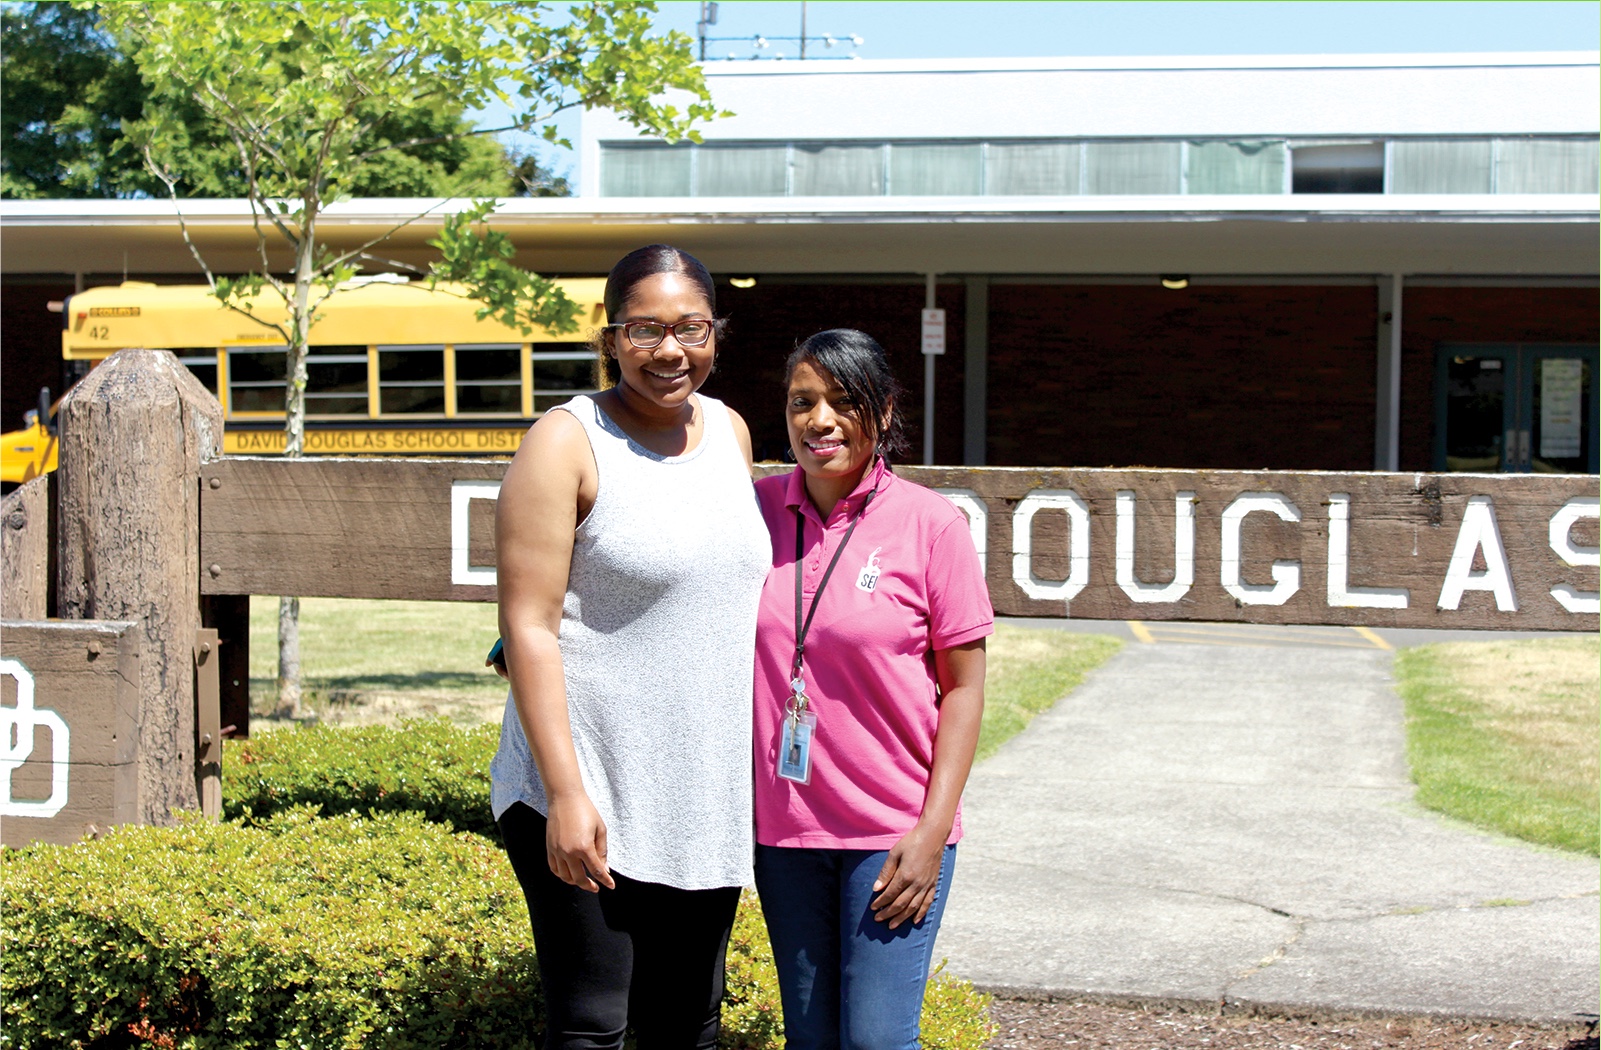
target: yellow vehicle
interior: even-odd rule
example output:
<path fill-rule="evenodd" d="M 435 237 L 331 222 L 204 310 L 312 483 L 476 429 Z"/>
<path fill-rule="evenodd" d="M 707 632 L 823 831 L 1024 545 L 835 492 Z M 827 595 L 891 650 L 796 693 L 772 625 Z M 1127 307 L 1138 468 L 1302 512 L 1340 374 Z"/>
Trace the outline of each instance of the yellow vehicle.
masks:
<path fill-rule="evenodd" d="M 306 451 L 313 454 L 510 455 L 534 419 L 575 394 L 594 392 L 594 358 L 586 339 L 604 321 L 603 278 L 563 279 L 557 283 L 579 307 L 577 331 L 567 335 L 538 330 L 529 335 L 493 320 L 474 317 L 479 304 L 456 288 L 383 275 L 354 280 L 324 303 L 309 334 Z M 63 303 L 63 359 L 96 363 L 118 350 L 133 347 L 171 350 L 220 400 L 225 416 L 224 451 L 231 454 L 274 454 L 284 449 L 286 348 L 275 331 L 223 306 L 204 285 L 158 285 L 132 281 L 77 293 Z M 21 481 L 54 468 L 54 440 L 42 441 L 50 421 L 43 411 L 29 429 L 4 436 L 4 481 Z M 285 321 L 287 312 L 269 290 L 256 298 L 256 313 L 267 321 Z"/>
<path fill-rule="evenodd" d="M 41 388 L 38 407 L 25 413 L 23 429 L 0 435 L 0 480 L 9 488 L 56 469 L 58 453 L 57 431 L 54 422 L 54 409 L 48 388 Z"/>

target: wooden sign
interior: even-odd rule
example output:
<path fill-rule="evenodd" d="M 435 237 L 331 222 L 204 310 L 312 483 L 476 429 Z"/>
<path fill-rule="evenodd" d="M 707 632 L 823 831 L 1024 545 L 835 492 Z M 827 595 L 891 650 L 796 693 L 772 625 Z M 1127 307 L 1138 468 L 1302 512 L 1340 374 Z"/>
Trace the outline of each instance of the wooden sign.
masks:
<path fill-rule="evenodd" d="M 5 655 L 0 660 L 0 843 L 15 847 L 34 842 L 70 844 L 114 826 L 139 820 L 138 722 L 140 713 L 140 625 L 126 622 L 86 621 L 6 622 L 0 623 L 0 639 Z"/>
<path fill-rule="evenodd" d="M 997 613 L 1018 616 L 1533 630 L 1597 630 L 1597 481 L 1590 476 L 1335 473 L 907 467 L 897 473 L 943 492 L 967 515 Z M 493 510 L 505 464 L 479 461 L 267 460 L 224 458 L 202 468 L 202 591 L 208 593 L 494 601 Z"/>

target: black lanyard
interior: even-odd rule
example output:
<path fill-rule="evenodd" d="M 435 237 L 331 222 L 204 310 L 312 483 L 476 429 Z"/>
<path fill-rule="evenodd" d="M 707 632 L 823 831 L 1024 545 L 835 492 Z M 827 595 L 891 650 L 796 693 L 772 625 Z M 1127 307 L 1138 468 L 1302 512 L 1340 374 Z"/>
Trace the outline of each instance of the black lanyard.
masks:
<path fill-rule="evenodd" d="M 804 547 L 804 518 L 799 507 L 795 507 L 796 525 L 795 590 L 795 606 L 796 642 L 792 670 L 792 678 L 800 680 L 805 640 L 825 588 L 855 529 L 865 515 L 868 505 L 877 492 L 877 484 L 867 494 L 860 509 L 844 535 L 820 582 L 812 603 L 803 620 L 802 584 Z"/>

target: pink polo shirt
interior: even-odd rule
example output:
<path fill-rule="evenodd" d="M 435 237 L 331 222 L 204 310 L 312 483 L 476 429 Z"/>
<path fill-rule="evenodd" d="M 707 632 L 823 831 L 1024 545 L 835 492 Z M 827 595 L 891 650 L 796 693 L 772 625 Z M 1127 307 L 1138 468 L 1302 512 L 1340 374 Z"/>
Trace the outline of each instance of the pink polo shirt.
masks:
<path fill-rule="evenodd" d="M 802 470 L 757 481 L 759 503 L 772 539 L 773 560 L 759 605 L 755 675 L 755 812 L 757 841 L 763 845 L 886 850 L 912 828 L 921 813 L 933 760 L 939 705 L 933 652 L 991 635 L 994 618 L 986 585 L 964 515 L 936 492 L 896 477 L 879 462 L 823 523 L 805 491 Z M 795 508 L 804 515 L 803 608 L 810 611 L 821 578 L 869 490 L 878 487 L 825 590 L 807 636 L 803 674 L 818 726 L 812 745 L 812 782 L 804 786 L 776 776 L 776 760 L 795 645 Z M 948 841 L 956 842 L 962 835 L 959 810 Z"/>

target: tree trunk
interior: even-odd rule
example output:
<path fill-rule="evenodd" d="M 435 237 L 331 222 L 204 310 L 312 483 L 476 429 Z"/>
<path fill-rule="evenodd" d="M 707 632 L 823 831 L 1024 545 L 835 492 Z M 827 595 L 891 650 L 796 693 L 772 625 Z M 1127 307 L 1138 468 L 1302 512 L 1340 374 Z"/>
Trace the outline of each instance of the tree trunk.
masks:
<path fill-rule="evenodd" d="M 286 364 L 285 458 L 298 458 L 304 454 L 305 394 L 308 381 L 309 303 L 314 266 L 316 206 L 308 201 L 297 247 L 293 298 L 290 303 L 290 335 Z M 296 719 L 303 717 L 299 639 L 299 597 L 282 596 L 280 600 L 278 620 L 279 652 L 276 717 Z"/>
<path fill-rule="evenodd" d="M 273 716 L 280 718 L 299 719 L 303 716 L 299 640 L 299 599 L 295 597 L 281 597 L 278 614 L 278 637 L 279 665 L 277 681 L 277 706 Z"/>

